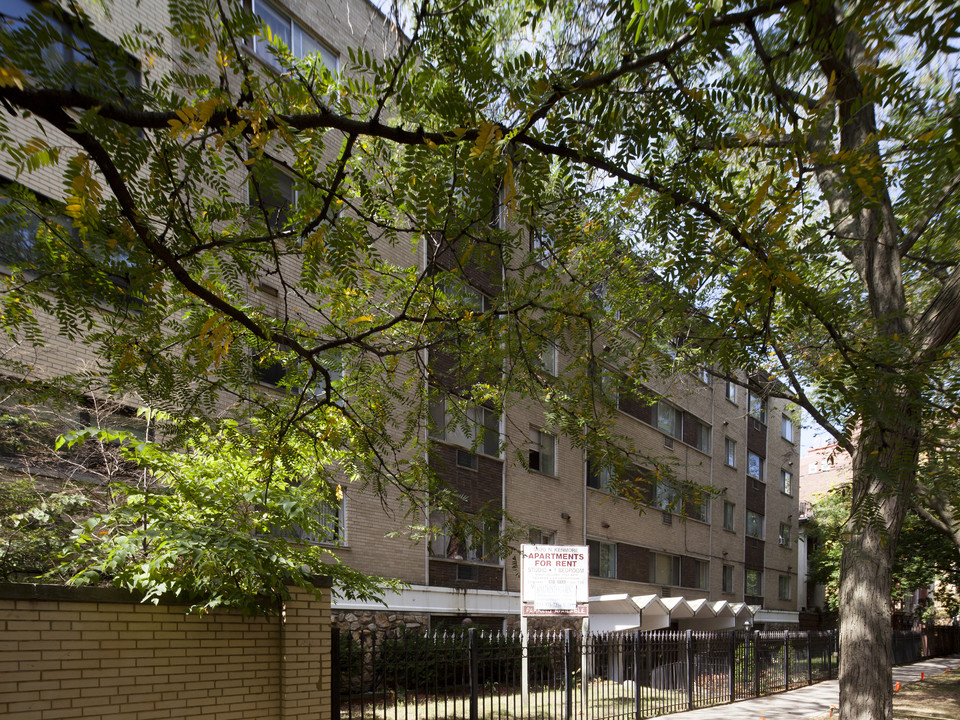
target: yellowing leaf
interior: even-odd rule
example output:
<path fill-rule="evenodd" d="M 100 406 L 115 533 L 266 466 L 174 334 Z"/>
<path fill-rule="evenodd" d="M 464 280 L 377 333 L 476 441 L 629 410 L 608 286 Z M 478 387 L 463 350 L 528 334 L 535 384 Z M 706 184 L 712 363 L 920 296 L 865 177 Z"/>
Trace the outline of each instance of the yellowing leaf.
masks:
<path fill-rule="evenodd" d="M 25 75 L 20 69 L 10 65 L 2 65 L 0 68 L 0 87 L 8 87 L 13 86 L 22 90 L 24 86 Z"/>
<path fill-rule="evenodd" d="M 764 180 L 758 190 L 748 210 L 748 222 L 756 217 L 766 197 L 769 186 L 773 178 L 773 172 L 770 172 Z"/>

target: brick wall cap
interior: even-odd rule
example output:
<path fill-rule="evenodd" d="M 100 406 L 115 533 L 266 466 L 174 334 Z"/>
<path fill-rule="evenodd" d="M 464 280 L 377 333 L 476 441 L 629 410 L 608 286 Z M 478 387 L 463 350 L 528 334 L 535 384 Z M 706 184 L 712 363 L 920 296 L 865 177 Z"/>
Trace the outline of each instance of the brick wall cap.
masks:
<path fill-rule="evenodd" d="M 58 585 L 54 584 L 0 583 L 0 598 L 4 599 L 117 603 L 143 603 L 143 594 L 129 591 L 120 588 Z M 190 598 L 165 595 L 160 597 L 158 604 L 166 606 L 175 605 L 187 606 L 193 603 Z M 327 576 L 312 575 L 307 578 L 315 587 L 327 589 L 332 587 L 332 579 Z"/>

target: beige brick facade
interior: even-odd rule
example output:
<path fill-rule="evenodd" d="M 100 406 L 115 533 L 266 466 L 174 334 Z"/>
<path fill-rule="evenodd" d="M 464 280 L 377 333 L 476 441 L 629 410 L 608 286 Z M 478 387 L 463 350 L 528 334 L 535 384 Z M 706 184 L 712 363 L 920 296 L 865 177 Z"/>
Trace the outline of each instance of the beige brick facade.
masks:
<path fill-rule="evenodd" d="M 145 604 L 118 590 L 24 585 L 0 585 L 0 716 L 10 720 L 99 719 L 149 720 L 167 718 L 226 720 L 249 718 L 284 720 L 330 718 L 331 686 L 330 661 L 330 589 L 324 587 L 321 599 L 294 587 L 279 615 L 246 617 L 236 612 L 216 612 L 201 616 L 185 614 L 185 605 Z"/>
<path fill-rule="evenodd" d="M 631 438 L 637 448 L 670 464 L 678 481 L 716 488 L 704 521 L 685 516 L 682 505 L 664 511 L 649 502 L 637 504 L 587 486 L 586 456 L 568 437 L 557 437 L 556 466 L 551 474 L 526 469 L 523 462 L 534 430 L 550 431 L 540 407 L 515 402 L 501 419 L 505 443 L 503 461 L 487 458 L 478 471 L 451 468 L 452 447 L 445 445 L 446 465 L 438 471 L 454 476 L 468 507 L 481 500 L 494 500 L 511 519 L 551 534 L 559 544 L 601 543 L 616 549 L 621 571 L 591 579 L 591 593 L 667 594 L 739 602 L 747 599 L 774 610 L 793 611 L 797 606 L 797 489 L 799 425 L 789 441 L 781 436 L 782 403 L 770 400 L 764 424 L 749 417 L 744 377 L 734 402 L 728 399 L 721 378 L 705 383 L 689 374 L 651 382 L 651 391 L 662 394 L 676 408 L 710 429 L 710 447 L 699 449 L 685 437 L 668 437 L 643 411 L 620 409 L 615 430 Z M 434 614 L 505 617 L 504 604 L 483 604 L 480 591 L 518 593 L 519 578 L 513 556 L 494 563 L 430 559 L 428 544 L 386 537 L 407 523 L 395 493 L 382 500 L 345 487 L 345 546 L 337 551 L 346 563 L 364 572 L 398 578 L 411 585 L 438 589 L 459 600 Z M 364 47 L 381 57 L 392 51 L 389 22 L 365 0 L 270 0 L 289 13 L 344 62 L 349 48 Z M 119 679 L 149 664 L 118 665 L 120 648 L 108 646 L 137 632 L 159 661 L 187 651 L 170 637 L 168 646 L 149 647 L 156 639 L 155 622 L 175 633 L 199 620 L 158 616 L 143 620 L 134 604 L 123 610 L 103 610 L 124 616 L 93 620 L 118 635 L 85 655 Z M 7 354 L 35 365 L 37 377 L 49 377 L 97 366 L 91 350 L 50 331 L 44 350 L 2 348 Z M 263 626 L 258 632 L 308 678 L 328 671 L 317 658 L 325 638 L 304 628 L 286 637 L 285 630 Z M 241 655 L 238 659 L 280 679 L 280 690 L 257 697 L 256 703 L 274 704 L 291 718 L 312 701 L 311 682 L 271 661 Z M 167 24 L 164 3 L 121 1 L 99 29 L 106 34 L 132 31 L 138 22 L 156 28 Z M 178 684 L 174 696 L 151 710 L 174 713 L 194 692 L 202 694 L 205 688 L 172 671 L 162 677 Z M 37 191 L 58 198 L 63 190 L 56 168 L 19 179 Z M 80 703 L 97 701 L 101 678 L 84 675 L 79 665 L 68 669 L 81 674 L 63 680 L 79 683 Z M 678 582 L 652 582 L 656 556 L 680 558 Z M 408 247 L 398 244 L 381 248 L 385 261 L 404 266 L 421 260 Z M 748 448 L 762 459 L 765 477 L 754 482 L 746 476 Z M 747 510 L 762 517 L 762 538 L 748 538 L 745 533 Z M 763 573 L 759 595 L 745 592 L 746 570 Z M 13 139 L 22 141 L 35 132 L 28 123 L 14 123 Z M 737 445 L 733 466 L 724 462 L 727 439 Z M 254 716 L 275 717 L 257 705 L 236 709 Z M 733 528 L 723 528 L 725 502 L 733 505 Z M 247 687 L 243 662 L 229 680 Z M 33 678 L 17 680 L 18 693 L 41 692 L 30 689 Z M 231 627 L 242 620 L 225 616 L 210 625 Z M 476 567 L 476 579 L 458 575 L 458 566 Z M 723 589 L 724 567 L 732 568 L 733 587 Z M 791 473 L 794 482 L 785 493 L 782 472 Z M 345 601 L 336 604 L 342 614 L 353 608 Z M 299 628 L 300 616 L 295 613 L 288 621 Z M 215 703 L 226 718 L 234 711 Z M 206 666 L 202 655 L 194 662 Z M 18 632 L 41 632 L 39 627 Z"/>

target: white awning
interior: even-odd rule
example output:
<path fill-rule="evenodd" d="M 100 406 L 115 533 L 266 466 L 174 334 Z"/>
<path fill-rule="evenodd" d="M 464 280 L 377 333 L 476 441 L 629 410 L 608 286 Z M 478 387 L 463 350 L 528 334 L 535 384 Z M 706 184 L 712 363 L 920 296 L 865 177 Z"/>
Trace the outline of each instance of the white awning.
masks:
<path fill-rule="evenodd" d="M 760 607 L 740 603 L 732 604 L 726 601 L 709 601 L 705 599 L 688 600 L 682 597 L 661 598 L 656 595 L 631 596 L 627 594 L 616 594 L 590 597 L 590 630 L 600 632 L 635 630 L 645 631 L 670 628 L 674 622 L 679 630 L 730 630 L 743 628 L 748 621 L 752 622 Z"/>

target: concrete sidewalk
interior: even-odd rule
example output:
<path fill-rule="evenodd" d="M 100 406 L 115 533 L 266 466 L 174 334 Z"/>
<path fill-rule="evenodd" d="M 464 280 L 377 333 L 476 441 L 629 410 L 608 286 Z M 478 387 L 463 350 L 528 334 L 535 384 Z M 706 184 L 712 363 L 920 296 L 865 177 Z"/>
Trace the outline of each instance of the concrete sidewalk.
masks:
<path fill-rule="evenodd" d="M 828 714 L 832 706 L 839 706 L 839 680 L 829 680 L 787 692 L 698 710 L 662 716 L 660 718 L 677 720 L 803 720 Z M 948 668 L 954 672 L 960 665 L 960 654 L 892 668 L 894 682 L 912 682 L 920 679 L 921 672 L 929 676 L 941 674 Z"/>

